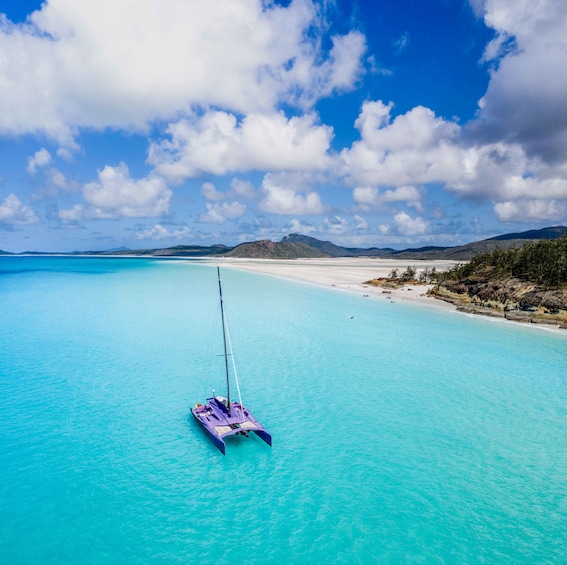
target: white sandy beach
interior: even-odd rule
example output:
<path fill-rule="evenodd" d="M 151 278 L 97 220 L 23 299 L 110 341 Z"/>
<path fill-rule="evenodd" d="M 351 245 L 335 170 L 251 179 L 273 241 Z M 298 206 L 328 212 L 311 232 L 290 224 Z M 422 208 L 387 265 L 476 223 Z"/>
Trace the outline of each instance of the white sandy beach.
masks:
<path fill-rule="evenodd" d="M 418 273 L 425 269 L 435 267 L 437 271 L 447 270 L 457 263 L 453 261 L 421 261 L 365 258 L 328 258 L 285 260 L 259 259 L 215 258 L 214 262 L 224 267 L 256 272 L 288 279 L 309 284 L 313 284 L 344 291 L 395 301 L 403 301 L 412 302 L 435 308 L 454 309 L 454 306 L 426 295 L 430 285 L 406 285 L 402 288 L 394 289 L 386 289 L 363 284 L 364 282 L 376 278 L 388 276 L 394 267 L 400 274 L 409 266 L 415 267 Z"/>

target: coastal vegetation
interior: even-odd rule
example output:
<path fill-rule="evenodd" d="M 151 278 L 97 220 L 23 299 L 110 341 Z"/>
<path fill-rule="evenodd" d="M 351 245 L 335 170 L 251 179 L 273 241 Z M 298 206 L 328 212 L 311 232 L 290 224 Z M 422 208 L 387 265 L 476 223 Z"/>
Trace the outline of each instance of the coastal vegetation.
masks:
<path fill-rule="evenodd" d="M 466 263 L 461 263 L 445 272 L 427 268 L 418 271 L 414 266 L 408 266 L 405 270 L 393 269 L 388 276 L 370 280 L 363 283 L 384 288 L 396 288 L 408 285 L 429 285 L 428 295 L 453 303 L 461 311 L 526 322 L 555 324 L 567 329 L 567 235 L 554 239 L 544 239 L 526 243 L 518 248 L 496 248 L 490 251 L 478 254 Z"/>
<path fill-rule="evenodd" d="M 558 239 L 544 240 L 526 244 L 518 249 L 497 249 L 473 257 L 468 263 L 459 265 L 439 276 L 437 283 L 429 292 L 434 296 L 454 303 L 462 310 L 491 315 L 522 321 L 557 323 L 567 328 L 567 236 Z"/>
<path fill-rule="evenodd" d="M 444 280 L 464 281 L 472 277 L 486 281 L 513 278 L 534 283 L 545 289 L 556 289 L 567 285 L 567 237 L 554 240 L 542 240 L 538 242 L 526 244 L 519 249 L 503 250 L 499 248 L 491 252 L 478 255 L 466 264 L 460 265 L 450 270 L 444 274 Z"/>
<path fill-rule="evenodd" d="M 363 283 L 375 286 L 390 287 L 390 288 L 408 285 L 428 285 L 437 283 L 441 273 L 437 271 L 435 267 L 430 268 L 426 267 L 418 272 L 415 266 L 408 266 L 405 270 L 401 271 L 396 268 L 392 269 L 387 277 L 381 277 L 370 280 Z"/>

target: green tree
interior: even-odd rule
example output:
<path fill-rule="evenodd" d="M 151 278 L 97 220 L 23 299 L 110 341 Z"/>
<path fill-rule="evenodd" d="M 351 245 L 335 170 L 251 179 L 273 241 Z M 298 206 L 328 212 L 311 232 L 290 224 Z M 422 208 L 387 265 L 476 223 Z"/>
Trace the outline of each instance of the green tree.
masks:
<path fill-rule="evenodd" d="M 400 278 L 401 282 L 408 282 L 414 280 L 415 280 L 416 274 L 416 270 L 413 266 L 408 266 L 404 272 L 402 274 Z"/>

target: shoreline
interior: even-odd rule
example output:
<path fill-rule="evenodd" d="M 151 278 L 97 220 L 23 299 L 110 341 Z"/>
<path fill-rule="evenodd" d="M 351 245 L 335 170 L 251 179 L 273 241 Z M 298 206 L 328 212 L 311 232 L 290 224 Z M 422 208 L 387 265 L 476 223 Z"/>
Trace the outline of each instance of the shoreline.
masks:
<path fill-rule="evenodd" d="M 494 316 L 493 313 L 463 308 L 458 304 L 426 294 L 434 285 L 430 284 L 418 285 L 407 285 L 397 288 L 387 288 L 363 283 L 376 278 L 387 277 L 394 268 L 401 272 L 411 265 L 419 273 L 427 267 L 430 269 L 434 267 L 439 271 L 447 270 L 457 264 L 457 261 L 406 261 L 363 257 L 351 258 L 277 259 L 260 259 L 217 257 L 199 259 L 204 263 L 214 264 L 228 268 L 262 274 L 301 283 L 359 295 L 371 299 L 380 299 L 394 303 L 398 302 L 430 309 L 452 312 L 467 316 L 480 317 L 498 323 L 504 323 L 563 334 L 566 332 L 553 322 L 547 323 L 507 318 L 503 316 Z"/>
<path fill-rule="evenodd" d="M 434 285 L 408 285 L 398 288 L 383 288 L 363 283 L 376 278 L 388 276 L 393 269 L 404 270 L 409 266 L 415 267 L 418 273 L 427 267 L 445 270 L 455 265 L 457 261 L 405 261 L 362 257 L 352 258 L 277 259 L 250 259 L 218 257 L 213 259 L 202 258 L 203 262 L 216 264 L 227 268 L 263 274 L 302 283 L 350 293 L 370 298 L 377 298 L 391 302 L 403 302 L 417 304 L 425 307 L 449 311 L 457 311 L 454 305 L 427 295 L 427 291 Z"/>
<path fill-rule="evenodd" d="M 456 313 L 467 316 L 480 317 L 496 322 L 528 327 L 565 335 L 566 328 L 564 323 L 549 319 L 533 319 L 527 316 L 501 313 L 491 309 L 484 309 L 456 300 L 450 300 L 445 297 L 427 294 L 434 284 L 422 284 L 416 285 L 406 284 L 401 287 L 387 287 L 364 284 L 373 279 L 388 277 L 393 268 L 401 272 L 410 266 L 414 268 L 418 274 L 426 268 L 442 271 L 447 270 L 460 263 L 459 261 L 439 260 L 410 260 L 388 259 L 369 257 L 278 259 L 265 259 L 222 257 L 166 257 L 147 255 L 120 255 L 124 258 L 163 259 L 179 261 L 196 261 L 204 264 L 215 265 L 286 279 L 295 282 L 359 295 L 363 297 L 386 300 L 392 303 L 399 302 L 426 308 Z M 72 255 L 68 257 L 101 258 L 117 258 L 110 255 Z M 19 257 L 29 255 L 6 255 L 1 257 Z M 49 257 L 62 256 L 41 254 Z"/>

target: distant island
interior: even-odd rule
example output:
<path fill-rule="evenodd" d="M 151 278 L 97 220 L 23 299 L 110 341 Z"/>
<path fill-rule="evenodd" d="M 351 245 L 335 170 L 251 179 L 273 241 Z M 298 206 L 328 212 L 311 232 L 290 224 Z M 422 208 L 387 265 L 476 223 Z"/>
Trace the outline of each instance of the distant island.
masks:
<path fill-rule="evenodd" d="M 322 241 L 315 238 L 295 233 L 287 235 L 278 242 L 263 240 L 243 243 L 233 247 L 220 244 L 210 246 L 180 245 L 164 248 L 138 249 L 134 250 L 123 248 L 101 251 L 79 251 L 71 253 L 41 253 L 30 251 L 18 254 L 33 255 L 52 254 L 71 255 L 128 256 L 173 257 L 221 257 L 275 259 L 327 258 L 338 257 L 373 257 L 386 259 L 415 260 L 444 260 L 467 261 L 480 254 L 490 252 L 498 248 L 505 250 L 519 248 L 526 243 L 541 240 L 551 240 L 567 235 L 567 227 L 555 226 L 536 230 L 506 234 L 460 246 L 450 247 L 442 247 L 430 246 L 400 250 L 374 247 L 364 248 L 339 246 L 329 241 Z M 0 250 L 0 255 L 13 255 L 15 254 Z"/>

